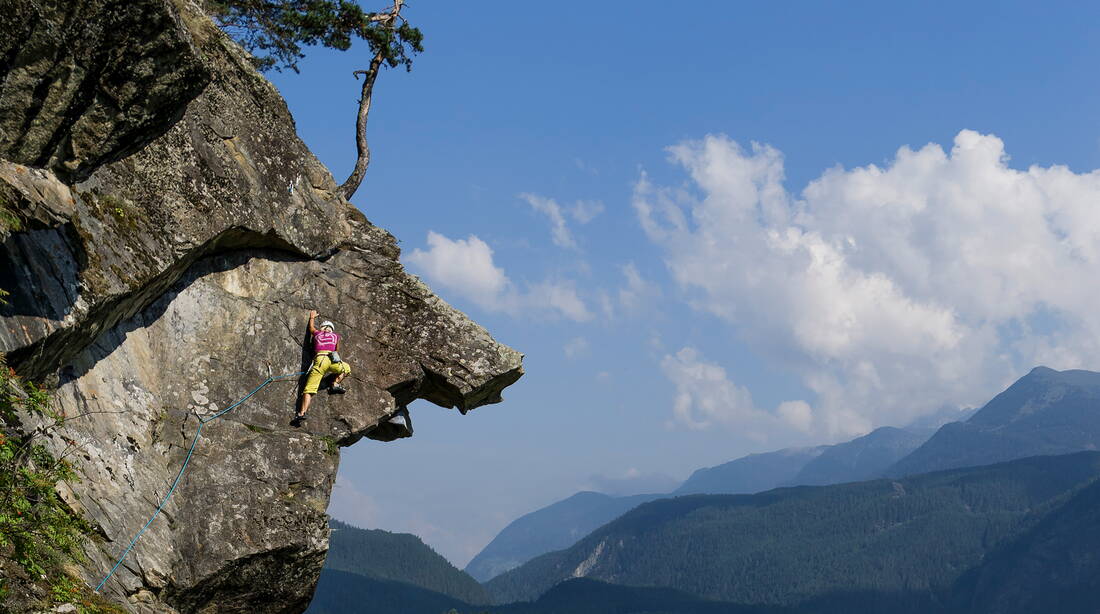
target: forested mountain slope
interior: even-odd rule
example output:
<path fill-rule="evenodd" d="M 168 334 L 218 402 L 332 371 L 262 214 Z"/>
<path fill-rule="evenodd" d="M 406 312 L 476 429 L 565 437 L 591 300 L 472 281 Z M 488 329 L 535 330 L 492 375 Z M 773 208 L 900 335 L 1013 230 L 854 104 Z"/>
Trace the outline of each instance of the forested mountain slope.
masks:
<path fill-rule="evenodd" d="M 811 607 L 816 611 L 836 611 L 857 607 L 864 612 L 927 612 L 937 604 L 938 595 L 950 595 L 952 584 L 996 547 L 1036 526 L 1076 488 L 1100 476 L 1100 452 L 1032 458 L 997 465 L 956 470 L 904 478 L 818 487 L 783 488 L 754 495 L 699 495 L 660 500 L 643 505 L 596 531 L 570 549 L 545 555 L 486 583 L 497 602 L 534 599 L 561 580 L 579 576 L 627 585 L 672 587 L 699 596 L 740 603 Z"/>
<path fill-rule="evenodd" d="M 481 585 L 468 575 L 457 569 L 415 535 L 357 528 L 333 519 L 330 523 L 332 530 L 329 547 L 324 569 L 350 573 L 374 579 L 403 583 L 452 597 L 467 603 L 479 604 L 488 603 L 487 594 Z"/>
<path fill-rule="evenodd" d="M 464 602 L 451 596 L 419 587 L 409 583 L 382 579 L 327 568 L 322 570 L 315 594 L 305 614 L 441 614 L 453 609 L 463 612 L 480 612 L 484 609 Z"/>
<path fill-rule="evenodd" d="M 617 497 L 595 492 L 580 492 L 568 498 L 525 515 L 512 522 L 495 537 L 465 568 L 466 573 L 483 582 L 516 567 L 541 554 L 569 547 L 592 531 L 638 505 L 662 497 L 658 494 Z"/>
<path fill-rule="evenodd" d="M 535 602 L 512 604 L 490 608 L 491 614 L 802 614 L 786 608 L 771 606 L 750 606 L 703 599 L 677 590 L 664 588 L 619 586 L 584 578 L 578 578 L 559 583 Z"/>
<path fill-rule="evenodd" d="M 695 494 L 747 494 L 771 489 L 783 485 L 826 484 L 861 480 L 879 476 L 885 469 L 923 443 L 931 433 L 931 429 L 904 429 L 884 427 L 851 441 L 829 446 L 785 449 L 771 452 L 748 455 L 720 465 L 695 471 L 672 495 Z M 530 513 L 514 521 L 503 530 L 466 566 L 465 571 L 480 581 L 485 582 L 542 554 L 570 546 L 596 528 L 641 504 L 665 496 L 656 494 L 618 497 L 592 492 L 580 492 L 566 499 Z"/>
<path fill-rule="evenodd" d="M 971 614 L 1026 614 L 1036 612 L 1056 612 L 1060 614 L 1091 614 L 1100 611 L 1100 516 L 1100 481 L 1090 484 L 1074 494 L 1066 503 L 1050 513 L 1024 534 L 992 552 L 982 566 L 966 574 L 957 585 L 954 597 L 955 612 Z"/>

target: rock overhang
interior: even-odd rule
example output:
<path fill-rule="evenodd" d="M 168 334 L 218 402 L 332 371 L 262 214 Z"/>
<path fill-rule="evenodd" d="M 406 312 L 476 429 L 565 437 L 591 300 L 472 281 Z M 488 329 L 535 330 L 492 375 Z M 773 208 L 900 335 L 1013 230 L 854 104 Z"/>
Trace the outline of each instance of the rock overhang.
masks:
<path fill-rule="evenodd" d="M 334 450 L 365 436 L 388 441 L 405 434 L 388 421 L 417 397 L 465 412 L 501 400 L 501 391 L 522 376 L 522 357 L 441 300 L 401 267 L 396 240 L 335 193 L 334 179 L 296 136 L 293 120 L 274 87 L 251 69 L 246 56 L 187 0 L 38 2 L 5 0 L 0 29 L 20 34 L 1 41 L 0 96 L 0 207 L 16 215 L 18 224 L 0 220 L 0 255 L 14 299 L 0 310 L 0 346 L 20 373 L 55 385 L 59 408 L 75 417 L 64 436 L 82 441 L 84 482 L 67 493 L 72 505 L 84 512 L 104 540 L 91 546 L 84 576 L 93 583 L 147 516 L 181 461 L 198 416 L 224 406 L 272 375 L 302 371 L 309 362 L 304 314 L 316 308 L 342 328 L 342 353 L 353 369 L 350 392 L 342 398 L 318 394 L 304 429 L 288 426 L 300 382 L 273 384 L 205 430 L 197 462 L 156 524 L 105 590 L 136 612 L 202 611 L 217 602 L 222 611 L 302 611 L 322 560 L 328 537 L 324 512 L 339 460 Z M 248 580 L 283 574 L 304 580 L 270 588 L 267 597 L 239 587 Z M 159 28 L 118 29 L 119 22 L 144 17 Z M 68 134 L 57 118 L 71 119 Z"/>

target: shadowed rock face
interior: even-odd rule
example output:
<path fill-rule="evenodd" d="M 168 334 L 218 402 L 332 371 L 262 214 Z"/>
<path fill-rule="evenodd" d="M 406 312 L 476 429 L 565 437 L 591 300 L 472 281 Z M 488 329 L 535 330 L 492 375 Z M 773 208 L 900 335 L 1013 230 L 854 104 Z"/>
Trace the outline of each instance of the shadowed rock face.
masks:
<path fill-rule="evenodd" d="M 307 605 L 327 549 L 326 507 L 338 464 L 338 447 L 366 436 L 387 441 L 408 434 L 386 420 L 417 397 L 465 411 L 501 400 L 501 390 L 522 376 L 521 356 L 439 299 L 400 266 L 395 239 L 333 193 L 336 183 L 295 135 L 293 122 L 276 90 L 250 67 L 244 54 L 186 0 L 68 1 L 0 0 L 0 214 L 0 287 L 13 293 L 0 311 L 0 347 L 19 374 L 57 386 L 57 405 L 70 419 L 62 436 L 77 441 L 83 481 L 64 494 L 103 538 L 89 545 L 83 575 L 96 585 L 166 494 L 187 453 L 199 420 L 248 393 L 270 376 L 306 370 L 309 361 L 305 314 L 315 308 L 342 333 L 341 354 L 353 368 L 346 396 L 317 395 L 304 428 L 289 427 L 301 381 L 273 382 L 224 418 L 208 423 L 177 492 L 103 591 L 134 612 L 302 612 Z M 119 21 L 143 16 L 150 25 L 118 35 Z"/>

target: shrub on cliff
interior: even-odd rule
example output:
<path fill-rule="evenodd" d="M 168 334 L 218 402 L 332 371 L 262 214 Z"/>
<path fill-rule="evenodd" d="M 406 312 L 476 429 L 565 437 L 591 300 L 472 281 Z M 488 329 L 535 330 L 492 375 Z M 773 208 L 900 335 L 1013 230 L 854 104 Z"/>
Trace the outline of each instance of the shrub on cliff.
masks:
<path fill-rule="evenodd" d="M 50 410 L 48 392 L 13 376 L 0 356 L 0 612 L 18 612 L 44 605 L 38 602 L 75 604 L 81 614 L 118 611 L 105 603 L 65 571 L 67 561 L 83 559 L 82 542 L 90 530 L 85 521 L 64 503 L 56 489 L 58 482 L 78 480 L 75 468 L 65 457 L 76 448 L 73 441 L 66 441 L 62 452 L 55 457 L 45 445 L 46 437 L 57 436 L 57 429 L 64 424 L 64 417 Z M 38 426 L 29 428 L 22 420 L 34 420 Z"/>

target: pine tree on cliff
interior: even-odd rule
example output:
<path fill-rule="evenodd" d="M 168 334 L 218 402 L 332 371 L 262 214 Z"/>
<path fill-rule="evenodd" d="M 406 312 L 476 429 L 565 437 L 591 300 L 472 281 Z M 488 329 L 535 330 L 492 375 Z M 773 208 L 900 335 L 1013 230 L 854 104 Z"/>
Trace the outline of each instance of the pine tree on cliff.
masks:
<path fill-rule="evenodd" d="M 372 56 L 368 69 L 353 71 L 355 78 L 363 77 L 356 127 L 357 159 L 351 174 L 337 190 L 346 199 L 350 199 L 360 185 L 370 161 L 370 152 L 366 137 L 366 128 L 374 83 L 383 66 L 395 67 L 402 65 L 411 71 L 412 60 L 411 55 L 423 51 L 421 33 L 418 28 L 412 27 L 400 13 L 406 0 L 393 0 L 393 6 L 383 12 L 367 12 L 351 0 L 205 0 L 206 10 L 222 28 L 254 55 L 258 69 L 264 70 L 280 70 L 288 68 L 298 73 L 297 61 L 304 57 L 301 46 L 320 45 L 341 50 L 350 48 L 353 37 L 367 41 Z"/>

